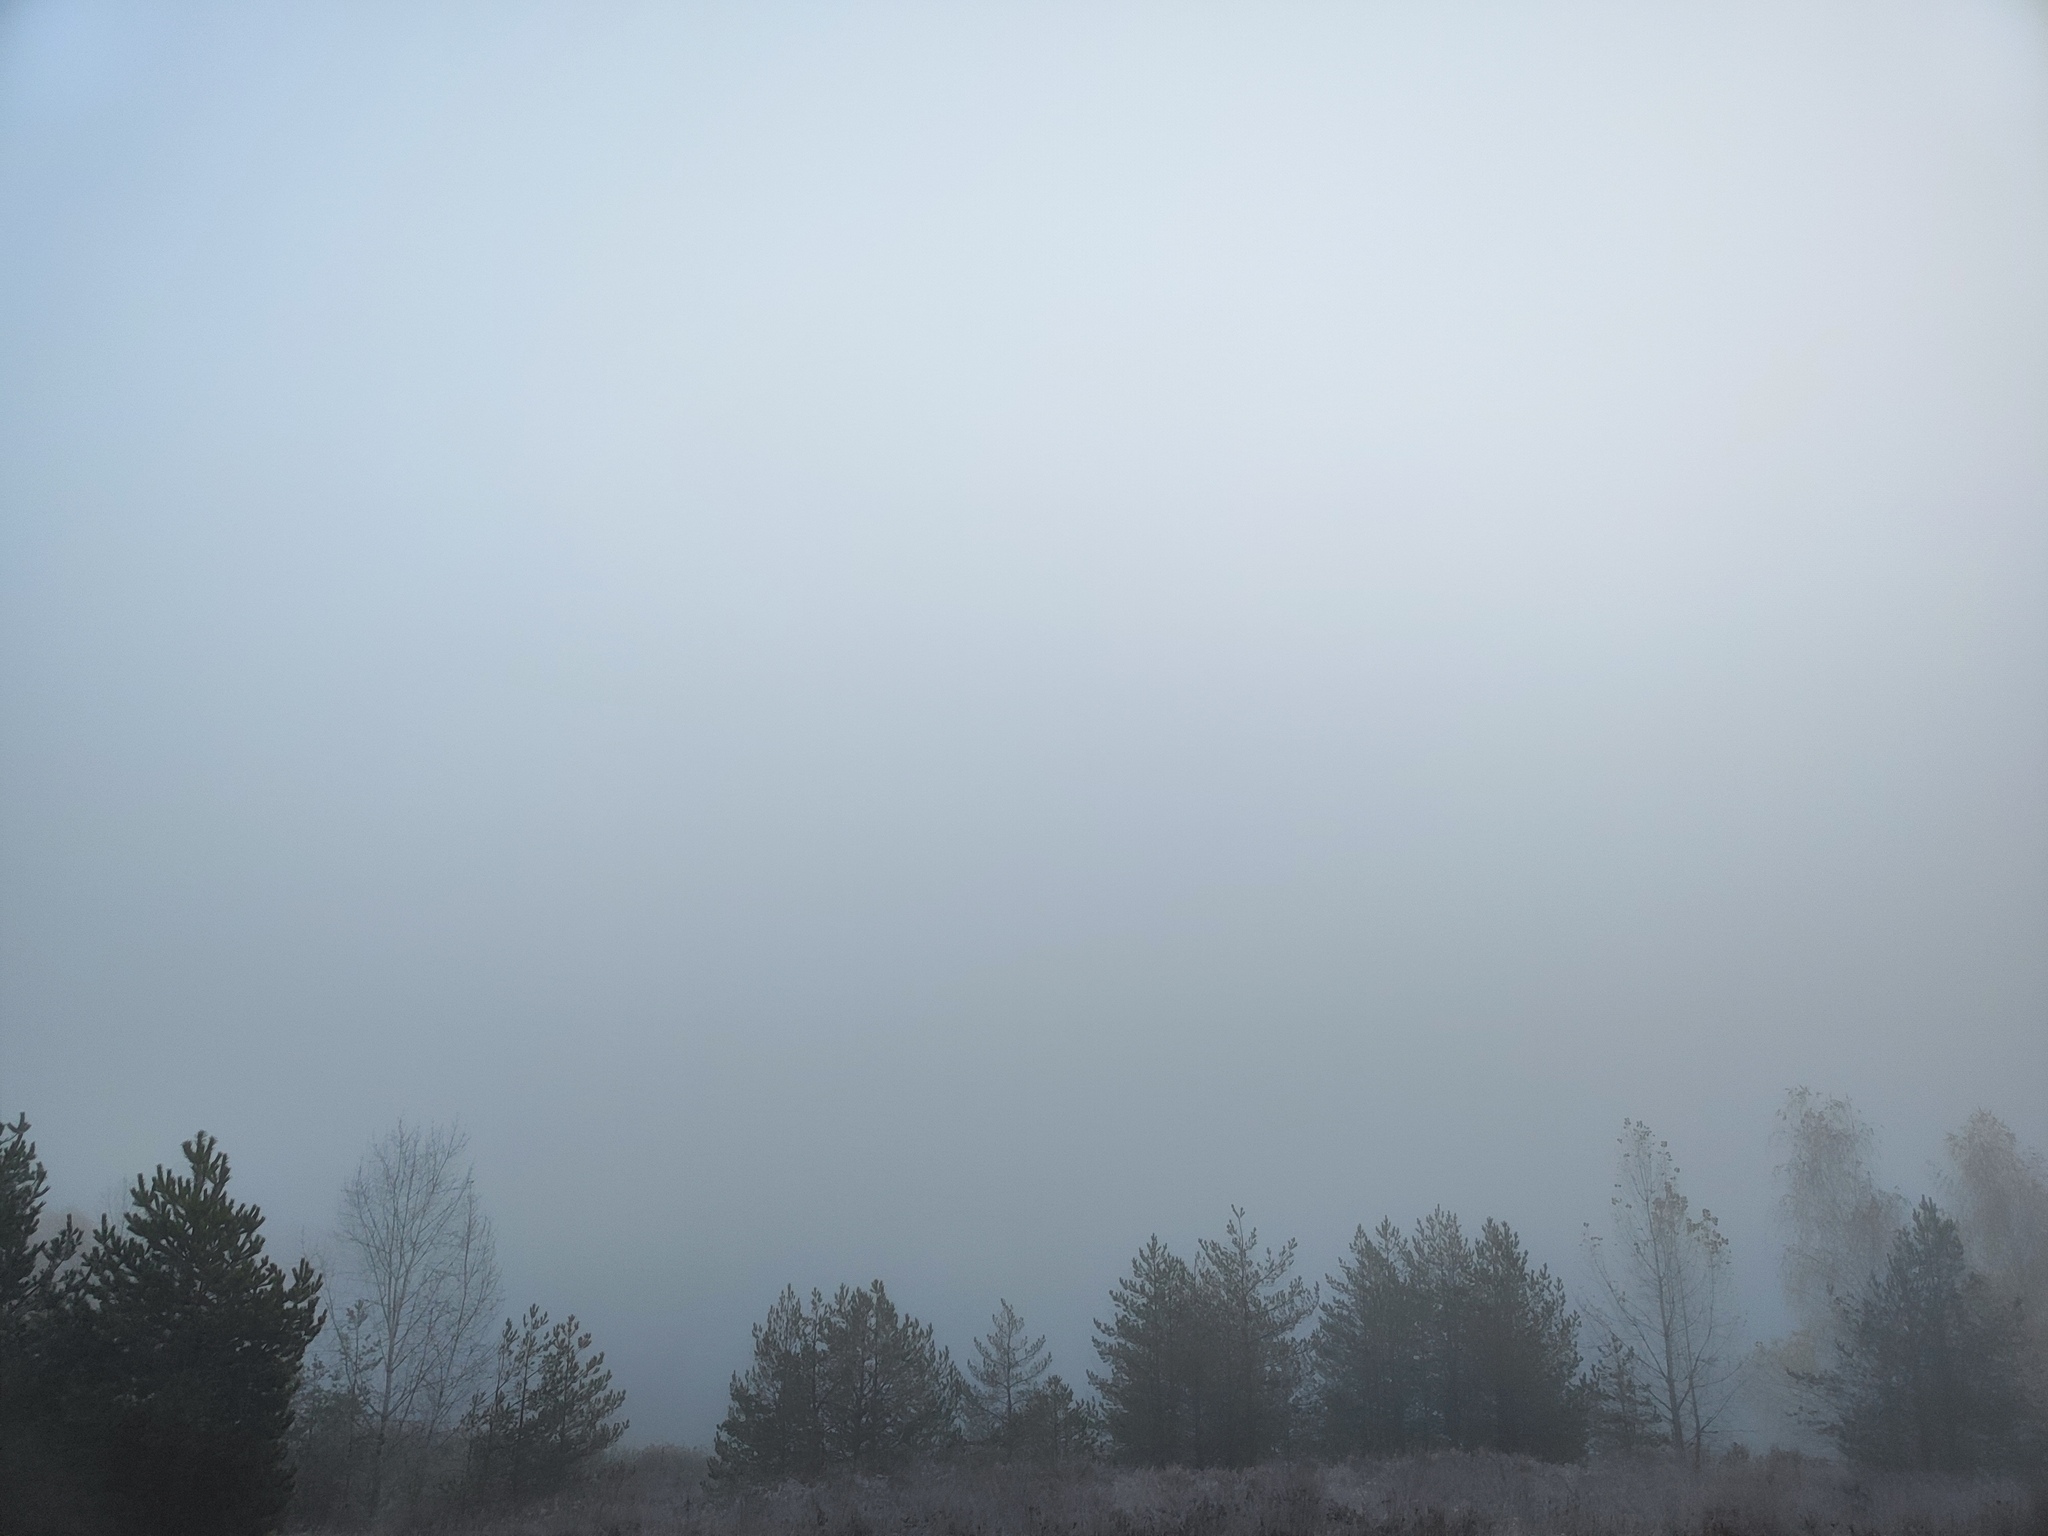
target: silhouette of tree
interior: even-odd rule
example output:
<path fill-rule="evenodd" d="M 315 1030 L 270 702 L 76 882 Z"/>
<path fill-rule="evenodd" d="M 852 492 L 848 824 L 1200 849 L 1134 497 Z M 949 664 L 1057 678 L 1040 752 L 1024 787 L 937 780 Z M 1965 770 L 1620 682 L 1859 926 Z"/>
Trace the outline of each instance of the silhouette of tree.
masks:
<path fill-rule="evenodd" d="M 1822 1427 L 1853 1461 L 1890 1467 L 1950 1471 L 2017 1465 L 2039 1454 L 2040 1427 L 2037 1412 L 2023 1390 L 2021 1314 L 2017 1303 L 1994 1300 L 1982 1276 L 1969 1270 L 1957 1225 L 1929 1199 L 1923 1199 L 1893 1243 L 1885 1268 L 1859 1297 L 1843 1300 L 1837 1367 L 1814 1380 L 1835 1413 Z"/>
<path fill-rule="evenodd" d="M 1205 1377 L 1209 1409 L 1203 1425 L 1203 1460 L 1228 1465 L 1251 1465 L 1278 1453 L 1291 1442 L 1306 1378 L 1306 1348 L 1297 1331 L 1315 1310 L 1315 1295 L 1301 1278 L 1292 1274 L 1297 1245 L 1290 1241 L 1277 1250 L 1258 1251 L 1256 1230 L 1247 1226 L 1243 1208 L 1233 1208 L 1222 1239 L 1202 1239 L 1198 1248 L 1197 1281 L 1199 1346 L 1207 1358 Z"/>
<path fill-rule="evenodd" d="M 1558 1461 L 1572 1461 L 1584 1456 L 1587 1437 L 1588 1391 L 1581 1378 L 1582 1361 L 1577 1342 L 1579 1318 L 1569 1305 L 1562 1283 L 1542 1267 L 1532 1269 L 1518 1237 L 1505 1223 L 1488 1218 L 1473 1249 L 1469 1311 L 1478 1414 L 1470 1446 Z"/>
<path fill-rule="evenodd" d="M 265 1254 L 261 1212 L 228 1195 L 229 1162 L 204 1131 L 183 1145 L 185 1173 L 159 1168 L 149 1180 L 137 1179 L 122 1231 L 103 1218 L 69 1298 L 81 1349 L 68 1407 L 98 1443 L 97 1471 L 114 1528 L 163 1533 L 261 1533 L 276 1528 L 293 1488 L 286 1443 L 304 1353 L 321 1327 L 320 1279 L 303 1259 L 288 1278 Z"/>
<path fill-rule="evenodd" d="M 1466 1240 L 1456 1216 L 1439 1208 L 1420 1220 L 1410 1237 L 1385 1220 L 1372 1235 L 1360 1227 L 1331 1287 L 1309 1346 L 1317 1367 L 1317 1396 L 1323 1447 L 1336 1455 L 1392 1454 L 1426 1448 L 1494 1449 L 1560 1460 L 1576 1460 L 1585 1449 L 1588 1403 L 1577 1344 L 1578 1316 L 1569 1308 L 1561 1282 L 1541 1268 L 1533 1269 L 1513 1229 L 1493 1219 L 1484 1223 L 1477 1245 Z"/>
<path fill-rule="evenodd" d="M 365 1517 L 374 1518 L 385 1497 L 393 1461 L 403 1447 L 424 1456 L 451 1427 L 489 1361 L 488 1322 L 500 1300 L 493 1233 L 463 1158 L 467 1140 L 457 1129 L 409 1127 L 402 1122 L 370 1148 L 343 1192 L 340 1231 L 361 1296 L 356 1356 L 336 1362 L 340 1375 L 355 1375 L 366 1442 Z"/>
<path fill-rule="evenodd" d="M 754 1360 L 747 1372 L 732 1377 L 729 1411 L 717 1430 L 710 1475 L 728 1481 L 771 1481 L 792 1477 L 811 1480 L 836 1466 L 883 1472 L 944 1448 L 957 1438 L 964 1386 L 948 1352 L 936 1344 L 931 1327 L 897 1311 L 880 1279 L 861 1289 L 841 1286 L 829 1301 L 815 1289 L 807 1307 L 789 1287 L 754 1331 Z"/>
<path fill-rule="evenodd" d="M 1429 1417 L 1425 1397 L 1425 1354 L 1421 1340 L 1426 1299 L 1412 1282 L 1408 1240 L 1388 1219 L 1371 1234 L 1360 1224 L 1337 1274 L 1327 1279 L 1327 1297 L 1310 1344 L 1316 1371 L 1320 1428 L 1325 1449 L 1338 1456 L 1398 1454 L 1428 1441 Z"/>
<path fill-rule="evenodd" d="M 1698 1463 L 1704 1458 L 1706 1438 L 1726 1404 L 1734 1374 L 1726 1240 L 1712 1212 L 1702 1208 L 1696 1217 L 1677 1183 L 1679 1171 L 1667 1146 L 1642 1122 L 1625 1120 L 1618 1146 L 1618 1175 L 1612 1202 L 1613 1242 L 1587 1231 L 1587 1255 L 1604 1293 L 1597 1320 L 1632 1347 L 1644 1367 L 1671 1450 Z"/>
<path fill-rule="evenodd" d="M 12 1124 L 0 1123 L 0 1488 L 9 1491 L 0 1501 L 0 1533 L 55 1527 L 62 1512 L 82 1509 L 89 1495 L 73 1472 L 58 1429 L 55 1399 L 60 1383 L 63 1317 L 60 1272 L 79 1250 L 84 1235 L 68 1218 L 57 1234 L 39 1239 L 48 1193 L 48 1177 L 23 1116 Z"/>
<path fill-rule="evenodd" d="M 1106 1429 L 1119 1459 L 1140 1464 L 1201 1464 L 1204 1447 L 1201 1419 L 1205 1386 L 1197 1314 L 1197 1281 L 1193 1270 L 1154 1235 L 1133 1259 L 1131 1275 L 1118 1281 L 1111 1295 L 1112 1318 L 1096 1321 L 1096 1350 L 1106 1370 L 1088 1376 L 1102 1402 Z"/>
<path fill-rule="evenodd" d="M 573 1315 L 551 1325 L 548 1315 L 535 1304 L 519 1322 L 506 1318 L 496 1356 L 494 1380 L 489 1394 L 478 1392 L 464 1421 L 472 1486 L 484 1496 L 517 1504 L 557 1490 L 573 1480 L 626 1432 L 627 1421 L 614 1417 L 625 1402 L 625 1392 L 614 1388 L 603 1352 L 588 1354 L 594 1340 Z"/>
<path fill-rule="evenodd" d="M 969 1363 L 967 1404 L 976 1436 L 1006 1456 L 1013 1447 L 1019 1420 L 1050 1367 L 1044 1337 L 1029 1338 L 1021 1318 L 1004 1298 L 992 1316 L 990 1332 L 974 1341 L 974 1359 Z"/>
<path fill-rule="evenodd" d="M 1295 1334 L 1314 1308 L 1313 1292 L 1292 1272 L 1294 1244 L 1261 1254 L 1241 1209 L 1233 1208 L 1222 1239 L 1201 1241 L 1192 1267 L 1153 1236 L 1133 1260 L 1132 1271 L 1112 1292 L 1112 1317 L 1096 1323 L 1096 1349 L 1106 1369 L 1089 1377 L 1101 1398 L 1104 1425 L 1118 1458 L 1139 1464 L 1242 1465 L 1262 1459 L 1290 1443 L 1305 1378 L 1304 1344 Z"/>

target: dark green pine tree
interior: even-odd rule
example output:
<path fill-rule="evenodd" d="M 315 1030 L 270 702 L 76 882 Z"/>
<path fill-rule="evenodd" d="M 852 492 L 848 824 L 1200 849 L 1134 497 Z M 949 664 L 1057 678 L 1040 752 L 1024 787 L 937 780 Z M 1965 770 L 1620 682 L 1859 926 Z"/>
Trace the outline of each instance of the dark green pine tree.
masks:
<path fill-rule="evenodd" d="M 1371 1234 L 1359 1225 L 1337 1274 L 1328 1278 L 1326 1298 L 1310 1346 L 1315 1369 L 1319 1431 L 1325 1450 L 1336 1457 L 1397 1455 L 1425 1443 L 1429 1430 L 1421 1342 L 1426 1299 L 1411 1282 L 1412 1265 L 1406 1238 L 1388 1219 Z"/>
<path fill-rule="evenodd" d="M 1885 1269 L 1858 1298 L 1843 1302 L 1838 1366 L 1828 1373 L 1800 1378 L 1817 1387 L 1834 1412 L 1824 1427 L 1853 1462 L 1918 1470 L 1960 1471 L 2022 1464 L 2040 1453 L 2039 1406 L 2027 1401 L 2022 1379 L 2022 1320 L 2016 1307 L 1994 1302 L 1982 1277 L 1970 1271 L 1956 1223 L 1924 1198 L 1892 1244 Z"/>
<path fill-rule="evenodd" d="M 613 1387 L 603 1352 L 590 1353 L 594 1339 L 572 1315 L 554 1324 L 536 1304 L 518 1323 L 508 1317 L 500 1339 L 492 1391 L 477 1394 L 461 1427 L 468 1441 L 468 1474 L 472 1489 L 484 1498 L 518 1504 L 555 1492 L 578 1478 L 625 1433 L 629 1423 L 616 1417 L 626 1393 Z"/>
<path fill-rule="evenodd" d="M 278 1528 L 292 1491 L 285 1443 L 304 1354 L 322 1325 L 319 1278 L 303 1259 L 289 1277 L 264 1254 L 261 1211 L 229 1196 L 229 1160 L 203 1131 L 183 1145 L 187 1169 L 137 1180 L 120 1231 L 103 1218 L 70 1299 L 79 1351 L 69 1391 L 69 1416 L 89 1435 L 112 1529 L 170 1536 L 254 1536 Z"/>
<path fill-rule="evenodd" d="M 1511 1227 L 1488 1218 L 1473 1249 L 1468 1313 L 1473 1337 L 1470 1353 L 1481 1414 L 1477 1443 L 1496 1451 L 1529 1455 L 1549 1461 L 1578 1461 L 1586 1454 L 1589 1405 L 1578 1344 L 1578 1315 L 1570 1309 L 1562 1283 L 1545 1268 L 1531 1269 L 1527 1255 Z"/>
<path fill-rule="evenodd" d="M 824 1314 L 821 1336 L 825 1382 L 823 1428 L 825 1446 L 831 1461 L 868 1471 L 889 1471 L 945 1448 L 956 1438 L 963 1385 L 947 1350 L 937 1345 L 932 1327 L 898 1311 L 879 1278 L 863 1288 L 841 1287 Z"/>
<path fill-rule="evenodd" d="M 825 1306 L 823 1295 L 814 1290 L 808 1311 L 793 1286 L 784 1288 L 763 1322 L 753 1328 L 753 1360 L 746 1373 L 732 1376 L 728 1413 L 717 1429 L 709 1474 L 717 1481 L 764 1483 L 793 1478 L 808 1480 L 821 1476 L 827 1464 L 824 1436 L 824 1379 L 820 1322 Z"/>
<path fill-rule="evenodd" d="M 90 1502 L 85 1481 L 74 1474 L 57 1428 L 56 1394 L 63 1363 L 64 1328 L 59 1272 L 80 1246 L 83 1234 L 68 1220 L 56 1235 L 38 1239 L 47 1202 L 48 1178 L 23 1117 L 12 1124 L 0 1123 L 0 1491 L 0 1532 L 61 1529 L 67 1517 L 84 1510 Z"/>
<path fill-rule="evenodd" d="M 1202 1460 L 1236 1467 L 1259 1463 L 1285 1450 L 1292 1440 L 1306 1378 L 1304 1345 L 1296 1333 L 1314 1310 L 1315 1298 L 1306 1283 L 1292 1272 L 1296 1250 L 1293 1241 L 1260 1255 L 1256 1230 L 1246 1226 L 1244 1209 L 1234 1207 L 1223 1238 L 1201 1240 L 1197 1276 L 1209 1405 L 1203 1429 Z"/>
<path fill-rule="evenodd" d="M 936 1344 L 932 1327 L 898 1311 L 879 1279 L 862 1288 L 841 1286 L 830 1300 L 814 1289 L 807 1310 L 792 1288 L 786 1289 L 754 1333 L 754 1362 L 746 1374 L 732 1377 L 730 1409 L 717 1432 L 710 1475 L 721 1481 L 754 1482 L 814 1478 L 835 1467 L 883 1473 L 946 1449 L 958 1439 L 964 1385 L 947 1351 Z"/>
<path fill-rule="evenodd" d="M 1474 1254 L 1456 1215 L 1439 1206 L 1419 1221 L 1407 1247 L 1408 1283 L 1419 1302 L 1417 1352 L 1422 1367 L 1426 1432 L 1431 1443 L 1470 1450 L 1482 1443 L 1483 1406 L 1479 1399 L 1472 1322 Z"/>
<path fill-rule="evenodd" d="M 1360 1228 L 1331 1286 L 1311 1343 L 1323 1448 L 1335 1455 L 1382 1455 L 1435 1447 L 1503 1450 L 1557 1461 L 1584 1456 L 1590 1401 L 1577 1345 L 1578 1319 L 1569 1307 L 1562 1284 L 1545 1269 L 1534 1269 L 1513 1230 L 1495 1219 L 1484 1223 L 1477 1243 L 1467 1240 L 1456 1217 L 1439 1208 L 1420 1221 L 1409 1237 L 1385 1220 L 1372 1235 Z"/>
<path fill-rule="evenodd" d="M 1133 1260 L 1131 1275 L 1117 1282 L 1112 1294 L 1112 1317 L 1107 1323 L 1097 1319 L 1095 1348 L 1106 1369 L 1088 1375 L 1102 1402 L 1105 1428 L 1118 1459 L 1141 1465 L 1200 1464 L 1203 1447 L 1204 1367 L 1196 1275 L 1154 1235 Z"/>

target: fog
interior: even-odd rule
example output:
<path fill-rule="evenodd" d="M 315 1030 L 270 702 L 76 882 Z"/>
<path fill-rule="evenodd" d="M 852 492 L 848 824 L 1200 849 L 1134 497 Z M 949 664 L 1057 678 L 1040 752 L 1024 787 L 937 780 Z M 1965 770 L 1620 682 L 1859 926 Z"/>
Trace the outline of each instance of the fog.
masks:
<path fill-rule="evenodd" d="M 634 1439 L 708 1442 L 754 1322 L 778 1289 L 879 1276 L 958 1353 L 1005 1295 L 1078 1380 L 1110 1285 L 1141 1241 L 1218 1232 L 1233 1202 L 1320 1276 L 1360 1221 L 1499 1214 L 1578 1289 L 1580 1224 L 1604 1220 L 1621 1118 L 1650 1120 L 1729 1233 L 1751 1334 L 1780 1326 L 1769 1131 L 1789 1086 L 1847 1095 L 1881 1129 L 1884 1176 L 1917 1194 L 1947 1133 L 1980 1106 L 2048 1145 L 2048 12 L 2035 3 L 1289 7 L 92 7 L 25 3 L 0 12 L 0 1112 L 29 1114 L 61 1204 L 95 1214 L 200 1126 L 219 1135 L 280 1251 L 328 1250 L 340 1183 L 397 1118 L 466 1126 L 514 1304 L 578 1312 L 628 1389 Z"/>

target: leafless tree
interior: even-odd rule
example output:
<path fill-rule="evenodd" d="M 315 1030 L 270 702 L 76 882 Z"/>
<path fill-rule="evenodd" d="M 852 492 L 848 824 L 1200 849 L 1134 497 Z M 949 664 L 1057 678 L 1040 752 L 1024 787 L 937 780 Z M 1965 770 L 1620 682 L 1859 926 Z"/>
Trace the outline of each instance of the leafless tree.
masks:
<path fill-rule="evenodd" d="M 368 1513 L 374 1515 L 386 1492 L 389 1466 L 401 1435 L 428 1451 L 451 1429 L 489 1357 L 490 1327 L 500 1298 L 492 1228 L 479 1203 L 471 1169 L 464 1160 L 467 1136 L 455 1127 L 419 1128 L 402 1123 L 370 1147 L 343 1193 L 340 1230 L 361 1295 L 367 1430 L 370 1439 Z"/>
<path fill-rule="evenodd" d="M 1591 1309 L 1610 1332 L 1630 1347 L 1648 1372 L 1651 1395 L 1673 1453 L 1702 1460 L 1707 1436 L 1728 1402 L 1738 1362 L 1730 1304 L 1727 1242 L 1714 1215 L 1703 1207 L 1696 1217 L 1676 1181 L 1679 1171 L 1667 1146 L 1642 1122 L 1625 1120 L 1618 1146 L 1617 1179 L 1612 1203 L 1613 1243 L 1587 1229 L 1588 1259 L 1604 1293 L 1604 1303 Z"/>

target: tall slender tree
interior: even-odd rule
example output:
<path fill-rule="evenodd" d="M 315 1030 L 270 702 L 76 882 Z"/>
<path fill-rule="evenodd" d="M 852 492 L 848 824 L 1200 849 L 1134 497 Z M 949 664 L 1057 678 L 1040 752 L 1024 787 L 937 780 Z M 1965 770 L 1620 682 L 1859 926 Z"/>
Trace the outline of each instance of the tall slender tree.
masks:
<path fill-rule="evenodd" d="M 1140 1464 L 1200 1464 L 1205 1446 L 1203 1416 L 1207 1388 L 1197 1315 L 1198 1290 L 1195 1272 L 1154 1235 L 1133 1259 L 1131 1273 L 1113 1287 L 1110 1320 L 1097 1320 L 1095 1347 L 1105 1369 L 1088 1375 L 1103 1404 L 1106 1430 L 1120 1459 Z"/>
<path fill-rule="evenodd" d="M 371 1146 L 343 1192 L 340 1229 L 363 1320 L 359 1413 L 366 1428 L 367 1476 L 364 1514 L 373 1519 L 385 1500 L 395 1463 L 409 1450 L 416 1468 L 451 1428 L 489 1364 L 489 1322 L 500 1299 L 493 1232 L 465 1158 L 467 1138 L 458 1128 L 410 1126 L 402 1122 Z"/>
<path fill-rule="evenodd" d="M 1310 1347 L 1315 1364 L 1320 1432 L 1324 1449 L 1337 1456 L 1399 1454 L 1426 1442 L 1429 1434 L 1424 1374 L 1423 1317 L 1426 1300 L 1412 1281 L 1407 1237 L 1387 1218 L 1371 1234 L 1360 1224 L 1337 1273 L 1326 1280 L 1326 1297 Z"/>
<path fill-rule="evenodd" d="M 1465 1449 L 1473 1444 L 1480 1418 L 1473 1331 L 1474 1257 L 1456 1215 L 1438 1206 L 1418 1222 L 1409 1244 L 1410 1285 L 1421 1304 L 1422 1341 L 1421 1346 L 1430 1437 L 1435 1443 Z"/>
<path fill-rule="evenodd" d="M 55 1234 L 40 1237 L 48 1196 L 48 1176 L 23 1116 L 11 1124 L 0 1122 L 0 1490 L 0 1533 L 57 1528 L 61 1516 L 87 1505 L 91 1493 L 60 1430 L 56 1406 L 65 1365 L 61 1273 L 82 1245 L 83 1235 L 68 1218 Z"/>
<path fill-rule="evenodd" d="M 1533 1268 L 1515 1232 L 1503 1222 L 1488 1218 L 1473 1249 L 1470 1302 L 1473 1345 L 1471 1351 L 1482 1423 L 1475 1442 L 1491 1449 L 1557 1461 L 1575 1461 L 1585 1453 L 1587 1437 L 1588 1392 L 1581 1378 L 1582 1361 L 1577 1342 L 1579 1318 L 1569 1305 L 1562 1282 L 1541 1267 Z"/>
<path fill-rule="evenodd" d="M 1198 1251 L 1198 1321 L 1208 1365 L 1205 1375 L 1210 1407 L 1203 1427 L 1203 1459 L 1229 1465 L 1251 1465 L 1277 1453 L 1292 1443 L 1306 1378 L 1306 1347 L 1297 1332 L 1315 1311 L 1316 1296 L 1303 1279 L 1292 1273 L 1297 1246 L 1290 1240 L 1278 1250 L 1259 1250 L 1256 1230 L 1246 1224 L 1244 1209 L 1234 1207 L 1221 1239 L 1202 1239 Z"/>
<path fill-rule="evenodd" d="M 1050 1362 L 1044 1337 L 1030 1338 L 1021 1318 L 1006 1299 L 999 1299 L 999 1309 L 992 1315 L 990 1332 L 974 1341 L 974 1359 L 968 1364 L 968 1405 L 977 1436 L 1004 1456 L 1014 1450 L 1020 1421 L 1049 1370 Z"/>
<path fill-rule="evenodd" d="M 1735 1371 L 1734 1324 L 1729 1295 L 1727 1242 L 1712 1211 L 1702 1208 L 1696 1216 L 1678 1184 L 1679 1170 L 1667 1146 L 1644 1123 L 1625 1119 L 1618 1145 L 1612 1240 L 1587 1230 L 1588 1258 L 1604 1292 L 1598 1320 L 1631 1347 L 1646 1371 L 1672 1453 L 1699 1463 L 1705 1456 L 1706 1439 L 1727 1403 Z"/>

